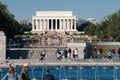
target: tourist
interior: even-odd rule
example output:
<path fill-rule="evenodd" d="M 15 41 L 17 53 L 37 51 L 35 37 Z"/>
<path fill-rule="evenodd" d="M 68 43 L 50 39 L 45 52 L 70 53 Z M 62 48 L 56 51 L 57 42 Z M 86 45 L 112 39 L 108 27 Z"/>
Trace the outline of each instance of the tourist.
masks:
<path fill-rule="evenodd" d="M 87 57 L 87 51 L 85 46 L 83 50 L 84 58 L 85 60 Z"/>
<path fill-rule="evenodd" d="M 68 48 L 68 58 L 71 59 L 71 48 Z"/>
<path fill-rule="evenodd" d="M 114 57 L 114 53 L 113 55 L 111 48 L 107 54 L 108 58 L 109 59 L 113 59 Z"/>
<path fill-rule="evenodd" d="M 30 80 L 28 73 L 29 64 L 28 66 L 28 64 L 24 64 L 21 72 L 20 79 L 21 80 Z"/>
<path fill-rule="evenodd" d="M 96 47 L 94 47 L 93 56 L 94 59 L 97 58 L 97 51 Z"/>
<path fill-rule="evenodd" d="M 66 54 L 64 49 L 61 50 L 62 61 L 65 61 L 65 56 Z"/>
<path fill-rule="evenodd" d="M 101 59 L 103 58 L 103 51 L 101 47 L 99 50 L 98 48 L 98 58 Z"/>
<path fill-rule="evenodd" d="M 55 80 L 54 76 L 52 75 L 51 74 L 49 70 L 48 69 L 43 77 L 43 80 Z"/>
<path fill-rule="evenodd" d="M 76 47 L 75 52 L 75 60 L 79 59 L 78 58 L 78 49 Z"/>
<path fill-rule="evenodd" d="M 75 60 L 75 50 L 73 48 L 72 55 L 73 60 Z"/>
<path fill-rule="evenodd" d="M 55 51 L 57 58 L 57 60 L 61 61 L 62 57 L 61 55 L 61 51 L 60 48 L 57 48 L 56 53 Z"/>
<path fill-rule="evenodd" d="M 19 76 L 15 71 L 13 66 L 10 66 L 10 67 L 7 74 L 4 76 L 2 80 L 19 80 L 20 77 Z"/>
<path fill-rule="evenodd" d="M 120 48 L 118 48 L 118 52 L 119 58 L 120 60 Z"/>
<path fill-rule="evenodd" d="M 45 58 L 46 54 L 45 51 L 42 50 L 41 52 L 39 61 L 40 61 L 44 62 L 42 61 L 46 59 Z"/>
<path fill-rule="evenodd" d="M 67 60 L 68 54 L 67 50 L 65 49 L 64 48 L 64 52 L 65 62 Z"/>

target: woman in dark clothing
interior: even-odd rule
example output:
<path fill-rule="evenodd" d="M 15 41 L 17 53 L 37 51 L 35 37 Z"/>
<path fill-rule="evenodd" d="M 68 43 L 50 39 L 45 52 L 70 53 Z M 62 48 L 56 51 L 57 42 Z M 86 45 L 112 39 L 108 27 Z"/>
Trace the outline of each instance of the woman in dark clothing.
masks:
<path fill-rule="evenodd" d="M 30 80 L 29 76 L 27 70 L 28 72 L 28 66 L 29 68 L 28 64 L 24 64 L 23 67 L 20 77 L 20 80 Z"/>
<path fill-rule="evenodd" d="M 53 74 L 52 76 L 49 70 L 48 69 L 43 77 L 43 80 L 55 80 Z"/>
<path fill-rule="evenodd" d="M 118 48 L 118 52 L 119 58 L 120 60 L 120 48 Z"/>

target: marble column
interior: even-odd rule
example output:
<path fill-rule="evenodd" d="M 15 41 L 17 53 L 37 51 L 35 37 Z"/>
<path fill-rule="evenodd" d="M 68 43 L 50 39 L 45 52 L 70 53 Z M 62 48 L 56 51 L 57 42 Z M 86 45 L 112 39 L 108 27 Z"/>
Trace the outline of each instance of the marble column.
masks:
<path fill-rule="evenodd" d="M 51 19 L 51 30 L 53 30 L 53 19 Z"/>
<path fill-rule="evenodd" d="M 42 30 L 41 23 L 41 19 L 39 19 L 40 25 L 40 30 Z"/>
<path fill-rule="evenodd" d="M 37 20 L 39 19 L 36 19 L 36 24 L 35 22 L 36 26 L 36 30 L 38 30 L 38 21 Z"/>
<path fill-rule="evenodd" d="M 61 19 L 59 19 L 59 30 L 61 30 Z"/>
<path fill-rule="evenodd" d="M 76 20 L 74 18 L 74 30 L 76 30 Z"/>
<path fill-rule="evenodd" d="M 34 19 L 34 28 L 36 31 L 36 19 Z"/>
<path fill-rule="evenodd" d="M 70 30 L 72 30 L 73 24 L 73 20 L 71 18 L 71 26 Z"/>
<path fill-rule="evenodd" d="M 58 30 L 57 23 L 57 19 L 55 19 L 55 29 Z"/>
<path fill-rule="evenodd" d="M 40 30 L 40 20 L 38 18 L 37 22 L 38 20 L 38 30 Z"/>
<path fill-rule="evenodd" d="M 34 19 L 32 19 L 32 29 L 35 30 L 34 27 Z"/>
<path fill-rule="evenodd" d="M 49 30 L 49 19 L 47 19 L 47 30 Z"/>
<path fill-rule="evenodd" d="M 63 29 L 65 32 L 65 19 L 63 19 Z"/>

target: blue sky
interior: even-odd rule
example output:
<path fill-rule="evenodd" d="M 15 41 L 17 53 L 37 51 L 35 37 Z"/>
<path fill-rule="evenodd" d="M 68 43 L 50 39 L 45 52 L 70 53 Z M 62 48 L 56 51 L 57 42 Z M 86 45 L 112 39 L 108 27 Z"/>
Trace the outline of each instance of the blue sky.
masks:
<path fill-rule="evenodd" d="M 120 0 L 0 0 L 3 3 L 7 5 L 8 5 L 8 9 L 15 17 L 15 19 L 20 20 L 18 19 L 23 20 L 30 20 L 30 21 L 32 20 L 32 16 L 35 15 L 36 11 L 47 11 L 45 10 L 50 11 L 72 11 L 74 16 L 75 15 L 76 15 L 78 19 L 86 19 L 92 17 L 92 18 L 96 18 L 97 21 L 99 21 L 103 19 L 104 17 L 112 14 L 116 12 L 120 9 Z"/>

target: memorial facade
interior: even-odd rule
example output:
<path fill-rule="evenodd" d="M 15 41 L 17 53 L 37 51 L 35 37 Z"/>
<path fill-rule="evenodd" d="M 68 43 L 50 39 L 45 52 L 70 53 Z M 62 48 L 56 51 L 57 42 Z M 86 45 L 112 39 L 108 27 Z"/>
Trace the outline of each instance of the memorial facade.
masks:
<path fill-rule="evenodd" d="M 73 16 L 72 11 L 36 11 L 36 15 L 34 16 L 32 16 L 32 32 L 36 33 L 48 31 L 65 31 L 63 32 L 68 31 L 76 31 L 76 16 Z"/>

